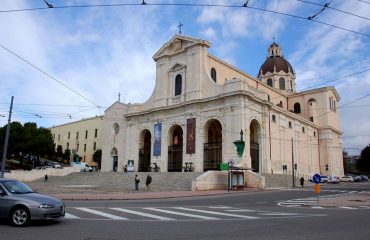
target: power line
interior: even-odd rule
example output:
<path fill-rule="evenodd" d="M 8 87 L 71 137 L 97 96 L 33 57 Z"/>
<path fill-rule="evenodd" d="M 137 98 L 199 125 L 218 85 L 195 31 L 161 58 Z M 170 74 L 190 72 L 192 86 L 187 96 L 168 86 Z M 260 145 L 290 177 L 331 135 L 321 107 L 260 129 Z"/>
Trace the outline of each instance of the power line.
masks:
<path fill-rule="evenodd" d="M 358 1 L 363 3 L 370 4 L 370 2 L 367 2 L 362 0 L 358 0 Z"/>
<path fill-rule="evenodd" d="M 313 20 L 314 18 L 320 14 L 331 4 L 333 0 L 329 1 L 331 2 L 325 4 L 324 6 L 323 4 L 323 7 L 320 11 L 313 15 L 308 17 L 307 19 L 309 20 Z"/>
<path fill-rule="evenodd" d="M 370 18 L 365 17 L 358 15 L 356 15 L 356 14 L 345 11 L 331 7 L 329 5 L 331 2 L 328 4 L 323 5 L 323 4 L 316 3 L 303 0 L 298 0 L 296 1 L 302 2 L 308 4 L 324 7 L 324 9 L 326 8 L 336 11 L 346 14 L 354 16 L 360 18 L 368 20 L 370 20 Z"/>
<path fill-rule="evenodd" d="M 57 79 L 50 74 L 38 67 L 29 61 L 19 55 L 13 51 L 0 44 L 0 47 L 20 59 L 24 62 L 36 69 L 45 75 L 58 83 L 69 90 L 81 97 L 87 101 L 91 103 L 100 109 L 100 106 L 95 103 L 89 99 L 73 89 Z"/>
<path fill-rule="evenodd" d="M 370 71 L 370 68 L 362 71 L 347 75 L 340 77 L 330 80 L 317 84 L 307 87 L 299 91 L 302 91 L 318 86 L 326 84 L 332 82 L 340 80 L 346 78 L 350 77 L 363 73 Z"/>
<path fill-rule="evenodd" d="M 148 3 L 144 2 L 142 3 L 131 3 L 109 4 L 100 4 L 80 5 L 58 6 L 53 6 L 53 8 L 45 7 L 19 9 L 1 10 L 0 13 L 5 13 L 26 11 L 30 11 L 45 10 L 49 9 L 53 10 L 56 9 L 79 8 L 105 7 L 112 7 L 135 6 L 169 6 L 192 7 L 212 7 L 233 8 L 243 8 L 272 13 L 276 14 L 310 21 L 335 28 L 345 31 L 357 34 L 368 37 L 370 37 L 370 35 L 349 29 L 332 24 L 327 23 L 310 18 L 303 17 L 296 15 L 280 12 L 278 11 L 249 6 L 247 4 L 239 5 L 212 4 L 192 3 Z"/>

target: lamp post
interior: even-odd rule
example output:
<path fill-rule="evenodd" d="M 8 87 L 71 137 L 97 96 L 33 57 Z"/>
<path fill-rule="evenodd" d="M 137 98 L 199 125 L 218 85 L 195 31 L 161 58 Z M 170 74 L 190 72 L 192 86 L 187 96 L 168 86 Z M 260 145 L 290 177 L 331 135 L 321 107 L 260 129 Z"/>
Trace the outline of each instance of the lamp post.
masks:
<path fill-rule="evenodd" d="M 9 113 L 8 122 L 6 130 L 5 140 L 4 143 L 4 147 L 2 161 L 1 167 L 0 178 L 2 178 L 4 177 L 5 165 L 7 152 L 9 137 L 10 129 L 10 125 L 12 109 L 14 96 L 12 96 L 11 99 L 11 103 Z"/>

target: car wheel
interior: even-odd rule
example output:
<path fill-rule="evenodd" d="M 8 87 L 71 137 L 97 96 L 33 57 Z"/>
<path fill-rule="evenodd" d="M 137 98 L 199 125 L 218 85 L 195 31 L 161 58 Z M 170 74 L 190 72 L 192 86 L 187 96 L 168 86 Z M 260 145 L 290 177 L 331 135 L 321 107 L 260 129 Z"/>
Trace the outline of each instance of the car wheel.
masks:
<path fill-rule="evenodd" d="M 17 226 L 24 226 L 28 224 L 30 220 L 30 214 L 27 208 L 23 207 L 18 207 L 14 209 L 13 210 L 10 215 L 10 220 L 12 225 Z"/>
<path fill-rule="evenodd" d="M 328 183 L 327 179 L 326 181 L 325 179 L 324 183 Z"/>

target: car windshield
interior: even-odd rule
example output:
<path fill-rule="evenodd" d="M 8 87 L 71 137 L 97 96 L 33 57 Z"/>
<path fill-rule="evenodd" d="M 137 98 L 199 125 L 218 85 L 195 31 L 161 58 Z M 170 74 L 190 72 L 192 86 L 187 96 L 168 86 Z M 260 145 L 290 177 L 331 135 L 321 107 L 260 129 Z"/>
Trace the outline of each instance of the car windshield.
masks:
<path fill-rule="evenodd" d="M 32 189 L 25 184 L 21 182 L 15 181 L 4 181 L 3 184 L 7 190 L 13 194 L 21 194 L 32 193 L 33 191 Z"/>

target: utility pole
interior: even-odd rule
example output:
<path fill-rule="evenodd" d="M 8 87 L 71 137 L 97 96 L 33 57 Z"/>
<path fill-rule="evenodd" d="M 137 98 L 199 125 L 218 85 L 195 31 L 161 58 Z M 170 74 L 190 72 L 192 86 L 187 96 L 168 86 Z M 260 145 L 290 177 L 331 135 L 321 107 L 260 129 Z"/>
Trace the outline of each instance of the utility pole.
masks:
<path fill-rule="evenodd" d="M 294 162 L 294 155 L 293 142 L 293 138 L 291 139 L 292 151 L 292 179 L 293 187 L 295 187 L 295 171 L 294 167 L 295 169 Z"/>
<path fill-rule="evenodd" d="M 4 174 L 6 158 L 8 145 L 10 129 L 11 114 L 12 112 L 13 102 L 14 96 L 12 96 L 11 99 L 10 109 L 9 112 L 8 123 L 7 125 L 5 138 L 4 145 L 2 161 L 1 168 L 0 178 L 4 178 Z"/>

